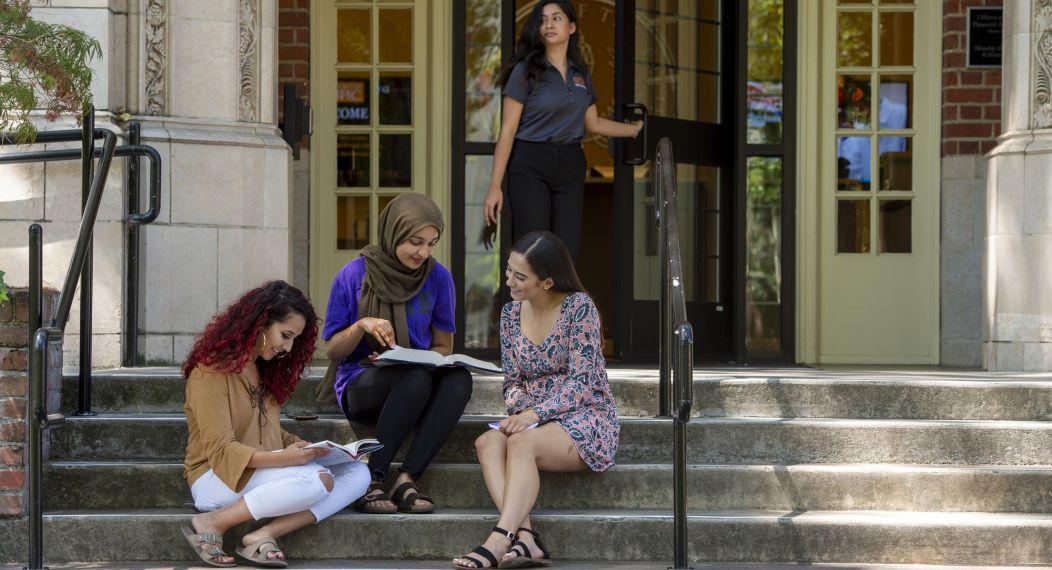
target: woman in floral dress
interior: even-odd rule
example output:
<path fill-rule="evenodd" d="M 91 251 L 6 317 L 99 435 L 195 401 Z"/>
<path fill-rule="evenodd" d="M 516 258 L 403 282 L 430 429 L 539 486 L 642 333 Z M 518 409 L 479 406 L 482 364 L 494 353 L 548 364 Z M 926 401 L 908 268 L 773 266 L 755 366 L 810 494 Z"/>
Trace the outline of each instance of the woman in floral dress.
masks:
<path fill-rule="evenodd" d="M 614 464 L 620 429 L 602 355 L 602 335 L 597 308 L 580 283 L 569 254 L 561 240 L 549 231 L 527 233 L 511 250 L 506 274 L 513 301 L 503 308 L 501 320 L 502 365 L 505 374 L 504 393 L 509 416 L 476 440 L 477 452 L 489 493 L 502 516 L 484 543 L 469 554 L 452 562 L 456 568 L 518 568 L 549 565 L 550 556 L 528 519 L 539 491 L 539 471 L 564 472 L 581 470 L 604 471 Z"/>

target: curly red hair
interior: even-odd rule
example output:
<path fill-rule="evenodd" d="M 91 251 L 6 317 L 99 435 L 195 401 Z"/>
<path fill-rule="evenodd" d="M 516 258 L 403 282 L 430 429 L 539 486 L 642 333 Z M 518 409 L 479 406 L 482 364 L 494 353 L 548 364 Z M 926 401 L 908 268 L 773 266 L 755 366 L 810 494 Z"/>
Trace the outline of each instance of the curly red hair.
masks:
<path fill-rule="evenodd" d="M 257 361 L 261 383 L 266 392 L 273 394 L 279 405 L 286 402 L 310 364 L 318 333 L 318 318 L 310 302 L 300 290 L 283 281 L 272 281 L 247 292 L 212 319 L 197 339 L 182 367 L 183 378 L 187 378 L 199 364 L 224 372 L 240 372 L 255 352 L 255 344 L 261 330 L 275 322 L 284 321 L 292 312 L 301 315 L 307 321 L 303 331 L 296 339 L 288 356 L 267 361 L 261 359 Z"/>

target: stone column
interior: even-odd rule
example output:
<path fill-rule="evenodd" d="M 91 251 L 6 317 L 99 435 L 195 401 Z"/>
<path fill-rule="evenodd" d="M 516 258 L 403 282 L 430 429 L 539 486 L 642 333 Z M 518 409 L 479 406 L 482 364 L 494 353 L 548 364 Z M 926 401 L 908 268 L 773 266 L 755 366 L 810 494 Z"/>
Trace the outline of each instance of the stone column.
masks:
<path fill-rule="evenodd" d="M 148 363 L 179 362 L 184 358 L 194 338 L 212 315 L 244 291 L 269 279 L 287 279 L 289 272 L 289 202 L 291 155 L 276 126 L 276 26 L 277 0 L 129 0 L 129 29 L 139 32 L 128 48 L 137 52 L 129 57 L 129 110 L 143 125 L 143 140 L 160 150 L 164 164 L 163 205 L 159 221 L 144 228 L 144 259 L 141 280 L 143 286 L 140 351 Z"/>
<path fill-rule="evenodd" d="M 1052 0 L 1006 0 L 1004 7 L 1003 132 L 996 148 L 988 155 L 986 256 L 984 276 L 984 364 L 990 371 L 1052 371 L 1052 198 L 1052 16 Z"/>

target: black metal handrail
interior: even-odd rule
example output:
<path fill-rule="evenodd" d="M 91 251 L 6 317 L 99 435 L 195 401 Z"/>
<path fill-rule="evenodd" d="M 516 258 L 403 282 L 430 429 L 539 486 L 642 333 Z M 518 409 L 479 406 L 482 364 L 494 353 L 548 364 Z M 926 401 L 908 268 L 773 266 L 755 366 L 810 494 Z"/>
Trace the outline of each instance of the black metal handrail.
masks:
<path fill-rule="evenodd" d="M 61 340 L 67 323 L 78 278 L 81 278 L 81 324 L 79 402 L 78 414 L 91 415 L 90 371 L 91 367 L 91 264 L 92 236 L 113 156 L 148 157 L 151 163 L 150 196 L 150 209 L 143 213 L 137 212 L 137 199 L 125 221 L 131 229 L 152 221 L 159 215 L 161 174 L 160 155 L 153 148 L 135 144 L 118 148 L 116 135 L 107 129 L 94 129 L 94 109 L 90 108 L 84 113 L 82 130 L 64 130 L 39 133 L 34 142 L 39 143 L 82 141 L 82 148 L 24 152 L 0 155 L 0 164 L 82 159 L 82 217 L 73 253 L 60 296 L 57 313 L 52 322 L 44 324 L 42 310 L 43 284 L 42 251 L 42 227 L 33 223 L 29 229 L 29 400 L 27 404 L 29 503 L 28 531 L 29 537 L 28 569 L 43 569 L 42 449 L 43 431 L 66 420 L 61 414 L 47 414 L 46 403 L 48 346 L 53 342 Z M 0 132 L 0 145 L 16 144 L 12 135 Z M 95 149 L 96 138 L 103 138 L 102 149 Z M 139 189 L 137 183 L 128 190 L 138 195 Z M 98 157 L 98 165 L 92 164 L 93 157 Z"/>
<path fill-rule="evenodd" d="M 674 433 L 673 441 L 674 483 L 673 497 L 674 507 L 674 569 L 687 569 L 686 462 L 686 427 L 690 420 L 693 403 L 693 331 L 687 317 L 677 212 L 677 190 L 675 168 L 671 142 L 668 138 L 662 138 L 658 143 L 655 160 L 656 192 L 656 221 L 659 231 L 659 251 L 661 266 L 660 311 L 659 316 L 660 350 L 659 414 L 663 417 L 672 416 Z"/>

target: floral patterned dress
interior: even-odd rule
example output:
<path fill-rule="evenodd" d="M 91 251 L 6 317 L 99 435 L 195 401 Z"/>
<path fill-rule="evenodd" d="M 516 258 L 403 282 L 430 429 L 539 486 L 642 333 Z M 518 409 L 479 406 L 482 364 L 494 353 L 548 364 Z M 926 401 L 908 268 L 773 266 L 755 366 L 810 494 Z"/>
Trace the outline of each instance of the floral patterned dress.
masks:
<path fill-rule="evenodd" d="M 504 394 L 509 416 L 532 407 L 543 422 L 552 421 L 559 423 L 571 438 L 584 462 L 594 471 L 604 471 L 613 465 L 618 447 L 620 427 L 616 414 L 616 406 L 608 381 L 602 349 L 602 336 L 597 308 L 586 293 L 569 294 L 562 303 L 559 316 L 548 337 L 538 345 L 529 340 L 521 330 L 521 302 L 514 301 L 505 305 L 502 311 L 500 329 L 502 366 L 505 373 Z"/>

